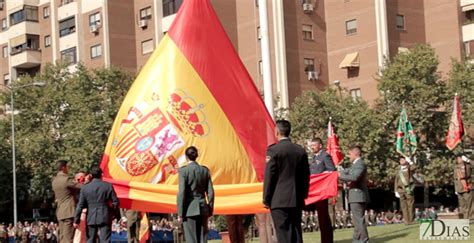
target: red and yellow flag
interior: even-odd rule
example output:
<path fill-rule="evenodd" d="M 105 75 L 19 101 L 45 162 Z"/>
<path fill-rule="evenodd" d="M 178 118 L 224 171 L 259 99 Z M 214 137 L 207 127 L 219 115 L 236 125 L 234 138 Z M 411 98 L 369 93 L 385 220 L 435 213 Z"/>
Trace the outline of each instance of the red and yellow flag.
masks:
<path fill-rule="evenodd" d="M 452 112 L 452 114 L 449 127 L 448 132 L 446 136 L 446 146 L 447 146 L 449 150 L 453 150 L 461 141 L 463 134 L 464 136 L 464 131 L 461 114 L 461 109 L 458 95 L 456 94 L 454 98 Z"/>
<path fill-rule="evenodd" d="M 258 212 L 263 210 L 261 193 L 266 147 L 275 142 L 274 133 L 274 124 L 252 80 L 238 56 L 226 34 L 208 0 L 184 1 L 168 33 L 164 37 L 139 74 L 124 100 L 113 125 L 101 164 L 105 178 L 113 183 L 121 201 L 121 206 L 147 212 L 175 212 L 178 176 L 178 168 L 186 164 L 184 153 L 185 148 L 192 145 L 197 147 L 200 153 L 198 162 L 210 169 L 216 190 L 215 213 L 229 213 Z"/>
<path fill-rule="evenodd" d="M 335 133 L 332 123 L 331 119 L 328 124 L 328 131 L 327 140 L 328 138 L 327 145 L 327 152 L 331 157 L 335 165 L 339 165 L 343 160 L 344 159 L 344 155 L 341 150 L 339 144 L 337 136 Z"/>
<path fill-rule="evenodd" d="M 142 243 L 146 243 L 150 237 L 150 228 L 149 221 L 147 215 L 147 213 L 141 212 L 140 213 L 142 214 L 142 218 L 140 222 L 139 235 L 139 242 Z"/>

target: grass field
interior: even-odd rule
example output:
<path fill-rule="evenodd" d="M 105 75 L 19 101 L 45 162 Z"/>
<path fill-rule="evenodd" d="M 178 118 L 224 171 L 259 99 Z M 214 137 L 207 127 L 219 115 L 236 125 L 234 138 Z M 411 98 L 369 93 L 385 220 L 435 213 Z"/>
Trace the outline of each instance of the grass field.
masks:
<path fill-rule="evenodd" d="M 388 242 L 399 243 L 411 243 L 416 242 L 425 243 L 430 241 L 423 240 L 425 241 L 419 240 L 419 226 L 417 225 L 406 226 L 402 224 L 395 225 L 379 226 L 370 227 L 368 228 L 370 241 L 372 243 L 384 243 Z M 334 242 L 342 243 L 351 242 L 352 238 L 353 229 L 348 229 L 336 230 L 334 234 Z M 316 243 L 320 242 L 319 232 L 315 232 L 311 233 L 304 233 L 304 241 L 310 243 Z M 449 242 L 463 242 L 461 241 L 437 241 L 442 243 Z M 471 235 L 473 235 L 474 231 L 473 225 L 471 225 Z M 258 242 L 257 238 L 250 242 Z M 471 236 L 471 242 L 473 242 L 474 237 Z M 221 241 L 210 241 L 216 243 Z"/>

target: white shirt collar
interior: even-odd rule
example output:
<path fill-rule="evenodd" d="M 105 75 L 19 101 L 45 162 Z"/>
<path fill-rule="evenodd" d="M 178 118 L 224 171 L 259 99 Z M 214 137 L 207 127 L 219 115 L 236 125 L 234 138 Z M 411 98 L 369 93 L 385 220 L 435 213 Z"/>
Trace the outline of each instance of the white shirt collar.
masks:
<path fill-rule="evenodd" d="M 361 160 L 360 156 L 359 158 L 355 159 L 352 163 L 354 164 L 359 160 Z"/>

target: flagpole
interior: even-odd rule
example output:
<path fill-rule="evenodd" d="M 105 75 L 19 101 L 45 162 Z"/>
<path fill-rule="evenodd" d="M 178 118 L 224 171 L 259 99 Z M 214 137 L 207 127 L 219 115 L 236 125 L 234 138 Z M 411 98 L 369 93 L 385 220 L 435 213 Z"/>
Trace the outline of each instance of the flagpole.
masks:
<path fill-rule="evenodd" d="M 270 55 L 269 40 L 268 23 L 267 4 L 266 0 L 258 0 L 259 17 L 261 38 L 260 43 L 261 43 L 262 59 L 262 67 L 264 91 L 264 99 L 266 107 L 272 118 L 274 118 L 273 92 L 271 73 Z"/>

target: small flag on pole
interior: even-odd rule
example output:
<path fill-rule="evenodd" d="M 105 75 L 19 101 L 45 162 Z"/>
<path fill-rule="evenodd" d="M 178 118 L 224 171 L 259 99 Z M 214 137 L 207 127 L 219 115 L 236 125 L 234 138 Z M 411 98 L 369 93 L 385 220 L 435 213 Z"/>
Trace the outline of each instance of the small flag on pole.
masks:
<path fill-rule="evenodd" d="M 140 243 L 146 243 L 150 236 L 149 223 L 147 216 L 147 214 L 143 212 L 142 214 L 142 218 L 140 222 L 139 237 L 139 239 Z"/>
<path fill-rule="evenodd" d="M 408 119 L 408 117 L 405 108 L 402 108 L 401 112 L 397 131 L 396 150 L 398 153 L 405 157 L 411 158 L 415 154 L 417 146 L 417 140 L 412 126 Z"/>
<path fill-rule="evenodd" d="M 328 138 L 327 145 L 327 151 L 331 157 L 333 161 L 333 162 L 336 166 L 340 164 L 343 161 L 344 155 L 341 151 L 339 144 L 337 135 L 335 134 L 333 125 L 332 124 L 331 117 L 328 124 L 328 135 L 327 140 Z"/>
<path fill-rule="evenodd" d="M 447 146 L 449 150 L 453 150 L 461 141 L 463 134 L 464 136 L 464 132 L 461 114 L 461 109 L 458 95 L 456 94 L 454 98 L 451 118 L 449 127 L 448 132 L 446 136 L 446 146 Z"/>

